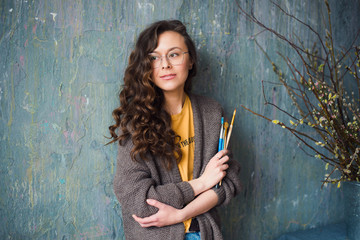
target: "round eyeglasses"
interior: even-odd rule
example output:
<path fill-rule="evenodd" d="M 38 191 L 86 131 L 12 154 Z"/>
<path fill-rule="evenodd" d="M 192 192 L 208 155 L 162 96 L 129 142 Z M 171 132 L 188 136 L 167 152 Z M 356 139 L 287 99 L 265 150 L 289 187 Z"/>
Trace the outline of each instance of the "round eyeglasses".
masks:
<path fill-rule="evenodd" d="M 154 68 L 158 68 L 161 66 L 163 57 L 166 57 L 167 61 L 173 66 L 182 64 L 184 60 L 184 54 L 190 53 L 188 52 L 182 52 L 179 50 L 172 50 L 174 51 L 170 51 L 167 55 L 163 56 L 160 55 L 155 53 L 150 53 L 149 56 L 151 64 L 151 66 L 154 70 Z"/>

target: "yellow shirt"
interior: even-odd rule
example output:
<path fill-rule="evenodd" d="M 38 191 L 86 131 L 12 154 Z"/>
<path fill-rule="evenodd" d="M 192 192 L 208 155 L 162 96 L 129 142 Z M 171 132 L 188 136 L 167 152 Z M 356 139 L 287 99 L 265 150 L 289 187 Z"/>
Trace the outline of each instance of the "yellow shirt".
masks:
<path fill-rule="evenodd" d="M 180 142 L 177 143 L 181 149 L 182 153 L 182 158 L 178 164 L 178 166 L 182 180 L 184 181 L 188 181 L 193 179 L 194 155 L 194 149 L 195 145 L 194 138 L 194 128 L 193 113 L 191 103 L 189 98 L 186 94 L 186 98 L 182 109 L 180 113 L 175 115 L 171 115 L 172 123 L 172 128 L 181 138 Z M 191 224 L 191 219 L 184 221 L 185 231 L 186 233 L 189 229 Z"/>

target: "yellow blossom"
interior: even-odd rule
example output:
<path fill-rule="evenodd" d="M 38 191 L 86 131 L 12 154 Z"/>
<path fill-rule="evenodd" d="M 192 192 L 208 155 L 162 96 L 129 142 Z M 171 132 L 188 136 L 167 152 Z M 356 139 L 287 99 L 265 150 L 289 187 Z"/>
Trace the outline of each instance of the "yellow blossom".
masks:
<path fill-rule="evenodd" d="M 325 166 L 325 169 L 328 170 L 329 164 L 328 162 Z"/>
<path fill-rule="evenodd" d="M 341 182 L 338 182 L 337 187 L 338 188 L 340 188 L 341 184 Z"/>
<path fill-rule="evenodd" d="M 315 155 L 316 158 L 321 159 L 321 155 L 319 154 Z"/>
<path fill-rule="evenodd" d="M 291 119 L 290 121 L 291 125 L 295 125 L 295 124 Z"/>
<path fill-rule="evenodd" d="M 272 123 L 277 124 L 279 124 L 279 120 L 272 120 Z"/>

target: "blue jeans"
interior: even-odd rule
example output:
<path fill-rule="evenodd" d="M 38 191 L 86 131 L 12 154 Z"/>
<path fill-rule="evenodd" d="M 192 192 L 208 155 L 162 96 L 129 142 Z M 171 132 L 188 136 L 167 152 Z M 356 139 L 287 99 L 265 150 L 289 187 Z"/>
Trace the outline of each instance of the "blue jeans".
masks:
<path fill-rule="evenodd" d="M 186 233 L 185 236 L 184 240 L 200 240 L 201 238 L 200 232 L 194 232 L 192 233 Z"/>

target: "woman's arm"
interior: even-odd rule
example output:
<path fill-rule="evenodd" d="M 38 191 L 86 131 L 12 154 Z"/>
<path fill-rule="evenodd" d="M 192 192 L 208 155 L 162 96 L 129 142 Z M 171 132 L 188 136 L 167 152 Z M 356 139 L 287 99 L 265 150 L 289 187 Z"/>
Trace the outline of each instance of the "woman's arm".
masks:
<path fill-rule="evenodd" d="M 218 183 L 225 177 L 228 167 L 227 163 L 229 159 L 230 158 L 226 155 L 230 152 L 227 150 L 220 150 L 215 156 L 211 158 L 205 169 L 204 173 L 198 178 L 193 180 L 190 180 L 189 182 L 194 192 L 195 197 L 196 196 L 207 190 L 211 189 L 213 187 Z"/>
<path fill-rule="evenodd" d="M 175 224 L 183 222 L 188 219 L 195 217 L 204 213 L 208 211 L 217 205 L 218 201 L 218 197 L 216 193 L 212 190 L 207 190 L 201 194 L 191 202 L 187 206 L 182 209 L 177 209 L 171 206 L 152 199 L 148 199 L 147 202 L 150 205 L 155 207 L 159 209 L 157 213 L 151 216 L 143 218 L 140 218 L 135 215 L 133 215 L 134 220 L 138 222 L 142 227 L 150 227 L 154 226 L 157 227 L 161 227 Z"/>
<path fill-rule="evenodd" d="M 239 193 L 239 192 L 241 188 L 240 178 L 239 180 L 240 165 L 237 161 L 232 158 L 230 153 L 230 158 L 228 162 L 227 161 L 228 168 L 226 172 L 226 176 L 222 179 L 222 183 L 220 187 L 218 188 L 212 188 L 218 196 L 219 200 L 217 206 L 221 205 L 225 205 L 229 203 L 232 198 Z"/>
<path fill-rule="evenodd" d="M 203 174 L 199 178 L 189 181 L 194 191 L 195 195 L 200 195 L 182 209 L 178 209 L 159 201 L 152 199 L 147 199 L 146 203 L 158 209 L 158 212 L 148 217 L 141 218 L 133 214 L 133 218 L 143 227 L 149 227 L 153 226 L 160 227 L 176 224 L 204 213 L 208 211 L 217 205 L 219 200 L 218 195 L 214 190 L 210 189 L 225 177 L 228 166 L 226 163 L 229 159 L 227 150 L 222 150 L 215 155 L 208 163 Z"/>
<path fill-rule="evenodd" d="M 160 173 L 161 170 L 154 165 L 152 161 L 147 162 L 143 161 L 136 162 L 130 159 L 130 152 L 133 146 L 131 139 L 122 146 L 119 146 L 116 171 L 114 179 L 114 191 L 121 205 L 128 210 L 131 214 L 135 214 L 140 217 L 145 217 L 150 216 L 156 213 L 157 209 L 150 205 L 146 204 L 146 199 L 153 199 L 171 206 L 178 209 L 182 208 L 192 201 L 194 197 L 214 186 L 217 183 L 226 175 L 228 157 L 226 156 L 227 151 L 221 151 L 214 156 L 207 165 L 203 174 L 197 179 L 187 182 L 183 182 L 163 184 L 159 184 L 161 181 L 159 174 L 169 174 L 167 173 Z"/>
<path fill-rule="evenodd" d="M 194 193 L 191 185 L 187 182 L 180 182 L 172 183 L 171 180 L 165 180 L 169 183 L 161 183 L 171 175 L 165 170 L 161 170 L 155 163 L 156 159 L 146 161 L 134 161 L 130 158 L 130 154 L 132 147 L 132 141 L 130 140 L 122 146 L 119 146 L 117 160 L 116 172 L 114 179 L 114 192 L 124 211 L 130 214 L 135 214 L 141 217 L 146 217 L 156 213 L 157 209 L 147 204 L 145 199 L 154 199 L 172 206 L 176 208 L 182 208 L 194 199 Z"/>
<path fill-rule="evenodd" d="M 189 182 L 194 189 L 194 192 L 200 192 L 202 186 L 209 187 L 211 188 L 221 180 L 222 180 L 222 184 L 220 188 L 213 188 L 200 193 L 201 194 L 182 209 L 178 209 L 158 201 L 151 199 L 146 200 L 148 204 L 158 209 L 158 212 L 146 218 L 140 218 L 133 214 L 133 218 L 143 227 L 148 227 L 153 226 L 160 227 L 179 223 L 202 214 L 208 211 L 218 205 L 228 203 L 232 197 L 236 194 L 240 187 L 240 183 L 238 179 L 239 165 L 235 160 L 228 161 L 229 157 L 225 155 L 229 152 L 224 150 L 218 153 L 211 159 L 206 167 L 206 169 L 201 177 Z M 223 169 L 217 173 L 216 169 Z M 207 179 L 207 182 L 204 183 L 203 179 Z M 226 177 L 224 173 L 227 168 Z M 226 163 L 230 165 L 229 169 Z M 219 156 L 221 160 L 218 159 Z"/>

